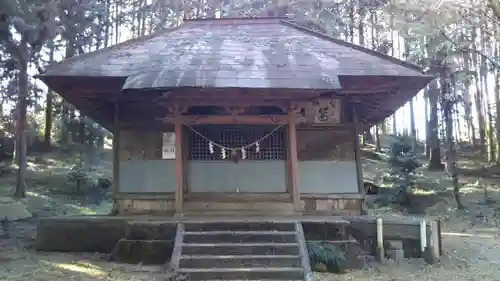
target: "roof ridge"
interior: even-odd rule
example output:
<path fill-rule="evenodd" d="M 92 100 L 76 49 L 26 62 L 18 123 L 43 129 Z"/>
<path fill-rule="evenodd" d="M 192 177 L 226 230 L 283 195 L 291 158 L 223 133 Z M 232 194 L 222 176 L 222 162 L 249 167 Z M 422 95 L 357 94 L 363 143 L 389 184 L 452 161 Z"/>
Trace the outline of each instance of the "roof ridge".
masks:
<path fill-rule="evenodd" d="M 185 26 L 184 24 L 177 25 L 179 26 L 169 28 L 165 28 L 140 37 L 134 38 L 112 45 L 96 50 L 89 52 L 80 54 L 67 58 L 63 58 L 63 60 L 50 64 L 45 68 L 45 72 L 34 76 L 36 77 L 40 77 L 45 75 L 51 68 L 70 63 L 74 62 L 76 60 L 80 60 L 83 58 L 88 58 L 94 56 L 103 52 L 113 50 L 117 48 L 125 46 L 129 44 L 139 43 L 156 37 L 164 34 L 172 32 L 181 28 Z"/>
<path fill-rule="evenodd" d="M 220 22 L 227 21 L 236 21 L 234 20 L 243 21 L 254 21 L 283 20 L 289 20 L 292 18 L 285 16 L 250 16 L 248 17 L 232 17 L 210 18 L 185 18 L 184 17 L 183 22 L 199 22 L 216 21 Z"/>
<path fill-rule="evenodd" d="M 305 33 L 318 37 L 322 39 L 327 40 L 333 43 L 347 47 L 363 52 L 400 65 L 414 70 L 418 71 L 423 74 L 423 68 L 415 64 L 397 58 L 374 50 L 352 43 L 342 40 L 321 32 L 316 31 L 310 28 L 303 26 L 292 21 L 291 20 L 281 19 L 280 23 L 298 30 Z"/>

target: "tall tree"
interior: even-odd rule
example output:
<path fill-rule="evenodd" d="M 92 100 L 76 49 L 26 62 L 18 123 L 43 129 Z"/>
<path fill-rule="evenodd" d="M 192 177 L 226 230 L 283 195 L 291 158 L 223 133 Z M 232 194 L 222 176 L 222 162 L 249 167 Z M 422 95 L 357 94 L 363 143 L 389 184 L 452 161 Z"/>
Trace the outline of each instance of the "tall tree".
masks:
<path fill-rule="evenodd" d="M 29 79 L 28 70 L 29 64 L 33 57 L 40 52 L 45 42 L 55 36 L 56 32 L 56 24 L 55 20 L 57 13 L 55 2 L 51 0 L 34 1 L 24 0 L 16 1 L 0 1 L 0 41 L 15 63 L 17 67 L 18 74 L 18 101 L 15 114 L 16 118 L 16 151 L 18 168 L 15 195 L 18 198 L 25 196 L 26 188 L 27 142 L 26 135 L 28 96 L 29 98 Z"/>
<path fill-rule="evenodd" d="M 458 178 L 458 174 L 456 170 L 456 152 L 454 143 L 453 128 L 453 113 L 455 106 L 459 101 L 453 95 L 451 91 L 451 87 L 456 85 L 451 85 L 451 75 L 453 75 L 449 65 L 444 60 L 441 66 L 440 77 L 441 93 L 440 97 L 442 113 L 445 121 L 447 156 L 447 166 L 448 172 L 451 176 L 452 180 L 453 192 L 458 209 L 464 209 L 464 206 L 461 200 L 460 193 L 460 188 Z"/>
<path fill-rule="evenodd" d="M 51 140 L 53 113 L 53 99 L 54 93 L 50 88 L 47 92 L 46 98 L 45 113 L 45 124 L 44 141 L 44 145 L 46 149 L 50 149 L 52 138 Z M 51 64 L 54 60 L 55 46 L 53 41 L 51 40 L 48 45 L 49 49 L 49 61 Z"/>

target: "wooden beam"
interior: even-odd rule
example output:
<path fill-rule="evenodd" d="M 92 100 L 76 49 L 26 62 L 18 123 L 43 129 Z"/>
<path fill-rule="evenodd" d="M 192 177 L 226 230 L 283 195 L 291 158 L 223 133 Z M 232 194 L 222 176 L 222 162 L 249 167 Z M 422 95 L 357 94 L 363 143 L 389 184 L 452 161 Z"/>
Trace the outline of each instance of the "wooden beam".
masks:
<path fill-rule="evenodd" d="M 227 99 L 255 99 L 260 100 L 273 99 L 288 100 L 291 98 L 299 98 L 316 97 L 327 91 L 313 89 L 297 89 L 263 88 L 181 88 L 169 91 L 167 97 L 172 98 L 190 99 L 191 98 L 198 99 L 196 98 L 207 99 L 220 99 L 218 98 Z M 328 92 L 332 92 L 329 89 Z"/>
<path fill-rule="evenodd" d="M 175 205 L 175 209 L 177 214 L 182 214 L 184 205 L 184 161 L 182 148 L 183 148 L 182 142 L 183 140 L 183 128 L 182 130 L 183 125 L 180 119 L 181 118 L 177 118 L 175 125 L 175 154 L 176 176 L 176 180 Z M 179 116 L 180 114 L 177 109 L 176 115 Z"/>
<path fill-rule="evenodd" d="M 216 106 L 227 107 L 229 106 L 234 107 L 243 107 L 266 106 L 273 106 L 286 108 L 287 104 L 287 101 L 282 99 L 276 99 L 262 100 L 254 98 L 243 98 L 239 97 L 232 98 L 228 97 L 224 98 L 220 97 L 219 98 L 204 97 L 194 98 L 187 96 L 188 97 L 164 98 L 158 98 L 157 103 L 159 105 L 171 106 L 173 102 L 176 103 L 183 107 L 202 106 Z"/>
<path fill-rule="evenodd" d="M 301 209 L 300 198 L 299 183 L 298 156 L 296 126 L 296 116 L 294 108 L 290 108 L 288 114 L 288 122 L 289 150 L 289 154 L 290 170 L 289 172 L 290 176 L 289 185 L 291 185 L 291 193 L 295 211 L 298 212 L 302 211 Z"/>
<path fill-rule="evenodd" d="M 187 116 L 179 116 L 181 117 L 169 116 L 157 119 L 165 123 L 176 123 L 176 120 L 183 124 L 199 125 L 202 124 L 251 124 L 256 125 L 279 124 L 285 124 L 288 120 L 287 115 L 226 115 L 210 116 L 191 115 Z"/>

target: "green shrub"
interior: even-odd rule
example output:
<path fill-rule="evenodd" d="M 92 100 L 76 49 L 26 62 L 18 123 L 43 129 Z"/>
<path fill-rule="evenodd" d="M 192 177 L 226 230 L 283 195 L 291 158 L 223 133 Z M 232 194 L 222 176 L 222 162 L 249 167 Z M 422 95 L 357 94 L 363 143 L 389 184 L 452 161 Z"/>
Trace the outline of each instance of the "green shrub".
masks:
<path fill-rule="evenodd" d="M 390 178 L 392 182 L 392 188 L 385 188 L 377 199 L 378 203 L 397 203 L 403 205 L 409 205 L 409 195 L 415 180 L 415 172 L 421 165 L 417 160 L 412 145 L 412 139 L 406 136 L 392 136 L 392 140 L 390 146 L 390 156 L 388 161 L 391 167 Z"/>
<path fill-rule="evenodd" d="M 345 255 L 341 248 L 336 245 L 326 242 L 307 242 L 308 252 L 311 266 L 313 269 L 322 264 L 326 269 L 326 271 L 334 273 L 341 273 L 345 272 L 345 266 L 346 260 Z"/>

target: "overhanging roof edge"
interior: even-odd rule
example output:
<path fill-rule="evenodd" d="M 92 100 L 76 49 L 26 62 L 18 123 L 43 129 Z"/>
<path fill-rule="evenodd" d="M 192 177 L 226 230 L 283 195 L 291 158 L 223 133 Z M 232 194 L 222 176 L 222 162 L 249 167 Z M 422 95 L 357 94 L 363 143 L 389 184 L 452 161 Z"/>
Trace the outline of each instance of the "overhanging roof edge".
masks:
<path fill-rule="evenodd" d="M 45 74 L 51 71 L 51 69 L 56 68 L 61 65 L 72 63 L 78 60 L 89 58 L 98 54 L 108 51 L 112 51 L 117 48 L 125 46 L 129 44 L 139 43 L 162 35 L 168 33 L 172 32 L 181 28 L 185 26 L 183 23 L 175 27 L 162 29 L 147 35 L 136 38 L 131 39 L 100 49 L 94 51 L 81 54 L 67 58 L 65 58 L 61 61 L 50 64 L 46 67 L 45 72 L 39 75 Z"/>
<path fill-rule="evenodd" d="M 331 42 L 340 45 L 347 47 L 372 55 L 399 65 L 419 72 L 424 76 L 423 68 L 417 65 L 394 57 L 380 52 L 351 43 L 317 31 L 293 22 L 289 19 L 281 19 L 280 22 L 285 25 L 293 28 L 300 31 L 308 34 Z"/>

